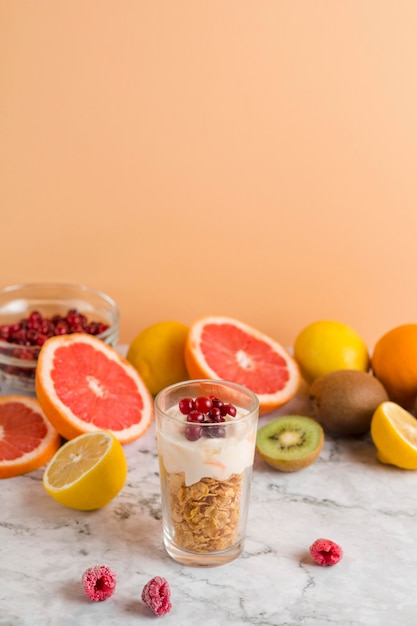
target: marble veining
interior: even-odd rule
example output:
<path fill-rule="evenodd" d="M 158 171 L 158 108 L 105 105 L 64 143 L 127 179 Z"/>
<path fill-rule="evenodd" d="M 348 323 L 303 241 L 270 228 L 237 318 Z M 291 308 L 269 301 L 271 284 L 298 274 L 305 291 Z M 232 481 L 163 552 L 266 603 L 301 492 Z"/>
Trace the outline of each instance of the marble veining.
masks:
<path fill-rule="evenodd" d="M 329 625 L 414 626 L 417 621 L 417 474 L 378 464 L 370 437 L 349 440 L 327 437 L 321 456 L 315 464 L 300 472 L 286 475 L 273 470 L 256 457 L 252 486 L 247 538 L 244 554 L 231 564 L 219 568 L 197 569 L 179 565 L 170 559 L 163 548 L 158 467 L 155 433 L 152 427 L 143 438 L 125 447 L 129 466 L 127 482 L 121 493 L 104 509 L 92 512 L 76 512 L 61 506 L 51 499 L 41 486 L 42 469 L 25 476 L 0 481 L 0 626 L 117 626 L 152 623 L 154 619 L 162 620 L 165 625 L 235 626 L 245 624 L 268 626 L 325 626 Z M 116 593 L 104 603 L 91 603 L 82 592 L 80 578 L 86 568 L 97 563 L 108 564 L 118 575 Z M 165 576 L 172 586 L 173 612 L 162 618 L 154 617 L 140 600 L 142 587 L 154 575 Z M 317 537 L 326 537 L 341 543 L 345 556 L 335 567 L 325 568 L 314 565 L 307 548 Z M 274 414 L 261 418 L 261 423 L 283 413 L 308 413 L 307 397 L 302 392 L 293 402 Z"/>

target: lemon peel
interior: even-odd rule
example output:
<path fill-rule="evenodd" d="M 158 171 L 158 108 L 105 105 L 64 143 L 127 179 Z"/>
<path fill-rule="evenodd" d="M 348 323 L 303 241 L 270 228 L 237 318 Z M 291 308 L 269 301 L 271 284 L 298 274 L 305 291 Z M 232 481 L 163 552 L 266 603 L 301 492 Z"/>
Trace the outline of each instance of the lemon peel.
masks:
<path fill-rule="evenodd" d="M 399 405 L 391 401 L 387 401 L 380 404 L 374 413 L 371 423 L 371 437 L 377 449 L 377 458 L 381 463 L 393 465 L 402 469 L 417 470 L 417 419 L 410 413 Z"/>

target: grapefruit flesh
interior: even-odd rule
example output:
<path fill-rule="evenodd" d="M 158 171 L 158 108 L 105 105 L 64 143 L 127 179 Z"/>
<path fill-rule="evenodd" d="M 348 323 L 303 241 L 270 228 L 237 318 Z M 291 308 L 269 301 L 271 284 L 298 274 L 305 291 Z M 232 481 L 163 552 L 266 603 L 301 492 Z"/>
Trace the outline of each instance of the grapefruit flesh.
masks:
<path fill-rule="evenodd" d="M 37 400 L 33 398 L 22 396 L 5 396 L 0 399 L 0 478 L 6 478 L 24 474 L 39 468 L 51 459 L 61 444 L 61 437 L 46 419 Z"/>
<path fill-rule="evenodd" d="M 218 316 L 212 316 L 199 320 L 191 325 L 185 348 L 185 358 L 189 374 L 193 378 L 206 378 L 226 380 L 245 386 L 258 395 L 260 404 L 260 413 L 263 414 L 281 406 L 293 398 L 299 388 L 300 376 L 298 366 L 287 350 L 274 340 L 257 330 L 237 320 Z"/>
<path fill-rule="evenodd" d="M 36 374 L 36 390 L 39 401 L 46 415 L 58 431 L 67 439 L 71 439 L 81 434 L 98 430 L 110 430 L 122 444 L 138 438 L 144 434 L 151 424 L 153 413 L 153 403 L 149 392 L 140 376 L 132 365 L 117 353 L 115 349 L 105 344 L 97 338 L 80 334 L 74 334 L 50 338 L 41 349 Z"/>

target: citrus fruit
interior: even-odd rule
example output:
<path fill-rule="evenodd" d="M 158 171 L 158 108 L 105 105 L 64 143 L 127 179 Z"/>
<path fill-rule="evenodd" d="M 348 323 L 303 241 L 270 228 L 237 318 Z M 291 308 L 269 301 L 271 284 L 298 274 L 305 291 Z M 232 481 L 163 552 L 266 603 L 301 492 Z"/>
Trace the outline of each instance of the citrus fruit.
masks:
<path fill-rule="evenodd" d="M 172 321 L 163 321 L 148 327 L 138 334 L 129 346 L 126 358 L 138 371 L 152 395 L 155 395 L 165 387 L 189 379 L 184 358 L 184 347 L 189 328 L 180 322 Z"/>
<path fill-rule="evenodd" d="M 260 407 L 260 414 L 264 414 L 286 403 L 295 396 L 299 386 L 300 376 L 297 364 L 290 354 L 279 343 L 257 330 L 237 320 L 221 316 L 208 316 L 195 321 L 190 327 L 185 347 L 185 359 L 188 372 L 192 378 L 217 379 L 225 380 L 243 385 L 258 395 Z"/>
<path fill-rule="evenodd" d="M 68 507 L 79 510 L 91 510 L 101 508 L 108 504 L 119 492 L 125 484 L 127 473 L 127 463 L 123 448 L 118 440 L 112 433 L 105 431 L 96 431 L 81 435 L 65 443 L 55 454 L 48 464 L 43 475 L 43 485 L 46 491 L 58 502 Z"/>
<path fill-rule="evenodd" d="M 39 356 L 35 380 L 37 397 L 46 416 L 59 433 L 68 440 L 84 433 L 99 430 L 110 430 L 123 444 L 141 437 L 150 426 L 153 415 L 153 401 L 144 383 L 135 368 L 117 353 L 115 349 L 93 336 L 80 333 L 50 337 L 42 347 Z"/>
<path fill-rule="evenodd" d="M 386 389 L 390 399 L 402 405 L 407 408 L 411 408 L 417 395 L 417 324 L 406 324 L 394 328 L 386 333 L 377 342 L 372 353 L 372 368 L 375 376 L 379 379 Z"/>
<path fill-rule="evenodd" d="M 377 408 L 372 418 L 371 427 L 371 437 L 377 449 L 377 456 L 380 462 L 393 465 L 405 469 L 417 469 L 417 420 L 413 415 L 396 403 L 389 401 L 380 404 Z"/>
<path fill-rule="evenodd" d="M 309 383 L 313 382 L 318 377 L 333 371 L 345 369 L 365 371 L 369 370 L 369 356 L 367 346 L 358 333 L 349 326 L 341 322 L 324 320 L 314 322 L 305 327 L 297 336 L 294 345 L 294 356 L 299 366 L 304 379 Z"/>
<path fill-rule="evenodd" d="M 61 439 L 59 435 L 45 417 L 37 400 L 29 397 L 17 395 L 8 395 L 0 398 L 0 478 L 14 477 L 37 469 L 46 463 L 54 454 L 61 444 Z"/>

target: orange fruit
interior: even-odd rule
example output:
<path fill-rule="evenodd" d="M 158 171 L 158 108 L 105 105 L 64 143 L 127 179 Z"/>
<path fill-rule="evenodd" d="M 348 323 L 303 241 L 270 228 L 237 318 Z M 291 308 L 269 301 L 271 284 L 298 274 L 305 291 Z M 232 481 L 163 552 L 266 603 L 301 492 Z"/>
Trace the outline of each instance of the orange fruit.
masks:
<path fill-rule="evenodd" d="M 39 355 L 35 380 L 37 397 L 46 416 L 61 435 L 67 439 L 71 439 L 81 434 L 98 430 L 106 430 L 112 432 L 123 445 L 142 436 L 150 426 L 153 416 L 153 400 L 142 379 L 134 367 L 113 348 L 94 336 L 78 333 L 69 335 L 55 336 L 48 339 L 42 347 Z"/>
<path fill-rule="evenodd" d="M 406 324 L 391 329 L 378 340 L 374 348 L 371 361 L 374 374 L 384 386 L 391 400 L 405 407 L 412 407 L 417 395 L 417 324 Z"/>
<path fill-rule="evenodd" d="M 185 361 L 190 378 L 218 379 L 225 380 L 243 385 L 258 395 L 260 406 L 260 414 L 265 414 L 283 405 L 293 398 L 298 390 L 301 379 L 297 363 L 284 347 L 263 333 L 237 320 L 221 316 L 208 316 L 195 321 L 190 327 L 185 346 Z"/>
<path fill-rule="evenodd" d="M 59 435 L 45 417 L 38 402 L 35 398 L 17 395 L 8 395 L 0 398 L 0 478 L 8 478 L 27 473 L 39 468 L 50 460 L 58 449 L 61 443 L 61 439 Z"/>

